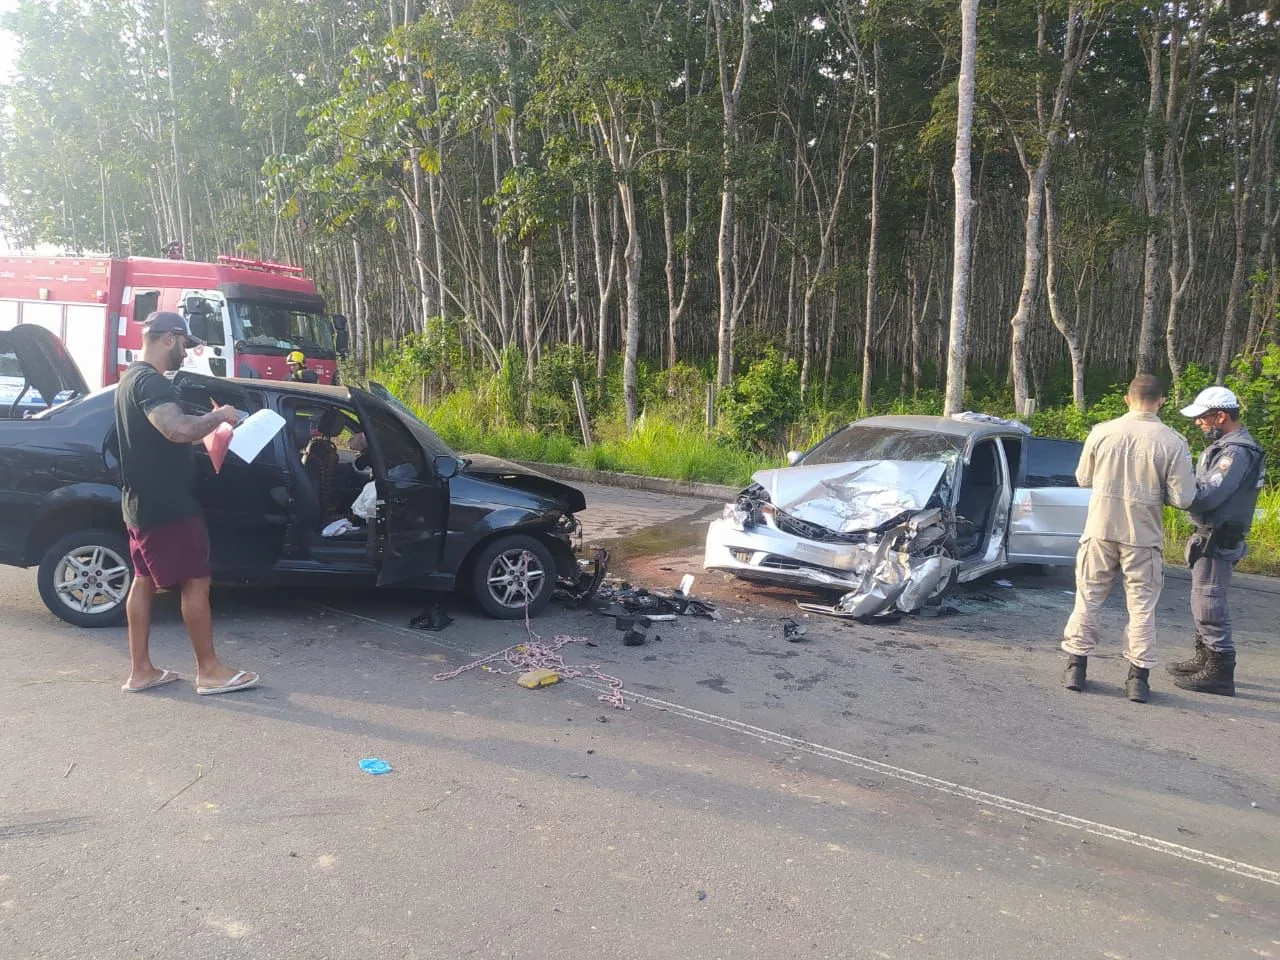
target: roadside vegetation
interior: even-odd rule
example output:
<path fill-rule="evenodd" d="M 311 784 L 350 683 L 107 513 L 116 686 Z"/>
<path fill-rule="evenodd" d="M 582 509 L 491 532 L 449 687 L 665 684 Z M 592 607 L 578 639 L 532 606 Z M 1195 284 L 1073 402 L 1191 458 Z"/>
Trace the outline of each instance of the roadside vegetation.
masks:
<path fill-rule="evenodd" d="M 861 386 L 855 373 L 833 374 L 830 389 L 801 402 L 797 363 L 766 347 L 716 399 L 715 427 L 706 427 L 707 386 L 714 372 L 680 363 L 668 371 L 640 365 L 639 416 L 630 432 L 626 428 L 620 363 L 610 366 L 603 381 L 595 378 L 595 360 L 577 348 L 563 345 L 541 352 L 530 387 L 524 357 L 515 347 L 505 352 L 495 373 L 470 362 L 449 328 L 431 327 L 425 335 L 410 337 L 405 348 L 373 371 L 415 408 L 454 449 L 515 459 L 692 481 L 745 486 L 754 471 L 783 464 L 787 449 L 806 450 L 834 430 L 859 417 Z M 1280 347 L 1273 346 L 1253 361 L 1237 361 L 1227 381 L 1246 405 L 1245 422 L 1268 450 L 1269 463 L 1280 464 Z M 1027 421 L 1037 435 L 1083 439 L 1093 425 L 1124 413 L 1124 383 L 1091 383 L 1090 400 L 1083 411 L 1068 401 L 1041 409 Z M 1280 489 L 1268 488 L 1261 497 L 1248 555 L 1240 570 L 1280 575 Z M 893 382 L 874 385 L 867 414 L 942 414 L 942 391 L 912 392 Z M 1165 421 L 1186 435 L 1195 454 L 1205 446 L 1198 430 L 1176 410 L 1214 378 L 1209 370 L 1193 365 L 1185 369 L 1179 394 L 1165 407 Z M 966 408 L 1005 417 L 1013 416 L 1013 395 L 1006 383 L 973 375 Z M 1168 510 L 1166 556 L 1179 563 L 1190 527 L 1184 513 Z M 593 443 L 583 444 L 573 390 L 575 378 L 582 384 Z M 1070 383 L 1063 383 L 1060 396 L 1069 397 Z"/>

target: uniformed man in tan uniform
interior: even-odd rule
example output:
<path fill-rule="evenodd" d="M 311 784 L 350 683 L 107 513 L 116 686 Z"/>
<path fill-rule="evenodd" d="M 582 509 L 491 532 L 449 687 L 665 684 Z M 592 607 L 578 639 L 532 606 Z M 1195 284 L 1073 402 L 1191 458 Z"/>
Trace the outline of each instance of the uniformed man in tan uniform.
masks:
<path fill-rule="evenodd" d="M 1145 703 L 1149 695 L 1149 668 L 1154 665 L 1155 613 L 1163 583 L 1164 504 L 1186 509 L 1194 500 L 1197 489 L 1187 440 L 1159 420 L 1158 412 L 1165 400 L 1163 389 L 1154 375 L 1135 376 L 1125 398 L 1129 413 L 1095 427 L 1086 441 L 1077 470 L 1078 485 L 1093 491 L 1077 557 L 1075 607 L 1064 631 L 1062 649 L 1070 655 L 1064 681 L 1068 690 L 1079 691 L 1085 688 L 1087 658 L 1098 643 L 1098 614 L 1118 575 L 1123 580 L 1129 617 L 1123 652 L 1130 665 L 1125 687 L 1130 701 Z"/>

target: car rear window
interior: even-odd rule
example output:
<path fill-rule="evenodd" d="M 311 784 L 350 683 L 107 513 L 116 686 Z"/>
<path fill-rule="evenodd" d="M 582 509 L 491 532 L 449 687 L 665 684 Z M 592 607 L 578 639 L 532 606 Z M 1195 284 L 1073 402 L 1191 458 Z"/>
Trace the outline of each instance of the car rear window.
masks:
<path fill-rule="evenodd" d="M 1031 437 L 1026 442 L 1026 467 L 1025 478 L 1022 485 L 1027 488 L 1062 487 L 1077 487 L 1075 473 L 1084 445 L 1076 441 Z"/>

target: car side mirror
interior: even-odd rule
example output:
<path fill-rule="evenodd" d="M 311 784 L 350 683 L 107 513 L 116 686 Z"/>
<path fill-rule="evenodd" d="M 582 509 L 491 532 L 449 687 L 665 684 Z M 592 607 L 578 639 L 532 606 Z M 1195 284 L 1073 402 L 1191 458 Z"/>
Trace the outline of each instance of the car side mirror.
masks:
<path fill-rule="evenodd" d="M 458 475 L 461 468 L 461 463 L 454 457 L 442 454 L 436 456 L 434 460 L 435 469 L 438 476 L 444 480 L 448 480 Z"/>
<path fill-rule="evenodd" d="M 798 464 L 803 457 L 803 453 L 793 450 L 786 453 L 786 459 L 789 466 L 794 466 Z"/>
<path fill-rule="evenodd" d="M 341 314 L 335 314 L 330 317 L 335 334 L 335 346 L 337 354 L 344 360 L 349 350 L 349 325 L 347 317 Z"/>

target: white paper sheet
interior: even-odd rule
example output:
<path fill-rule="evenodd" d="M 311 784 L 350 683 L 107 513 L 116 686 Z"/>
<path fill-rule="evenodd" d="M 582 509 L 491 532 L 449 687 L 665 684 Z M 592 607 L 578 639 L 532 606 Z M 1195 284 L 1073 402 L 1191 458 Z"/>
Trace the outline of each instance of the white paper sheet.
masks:
<path fill-rule="evenodd" d="M 247 463 L 251 463 L 279 431 L 283 428 L 286 420 L 278 414 L 266 408 L 252 414 L 241 422 L 235 429 L 230 443 L 229 450 Z"/>

